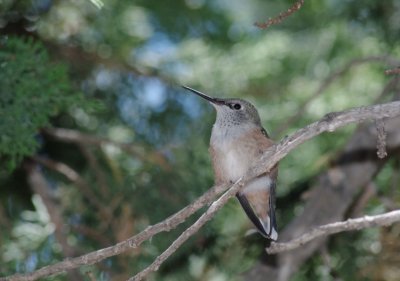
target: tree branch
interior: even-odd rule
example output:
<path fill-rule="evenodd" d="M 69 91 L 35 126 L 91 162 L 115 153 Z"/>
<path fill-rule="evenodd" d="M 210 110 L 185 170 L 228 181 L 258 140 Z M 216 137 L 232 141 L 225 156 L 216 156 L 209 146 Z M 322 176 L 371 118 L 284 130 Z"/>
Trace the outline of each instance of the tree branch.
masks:
<path fill-rule="evenodd" d="M 104 145 L 111 145 L 117 147 L 131 155 L 140 159 L 144 161 L 149 162 L 160 165 L 165 168 L 168 168 L 168 164 L 165 158 L 161 153 L 155 152 L 151 152 L 145 151 L 142 147 L 133 145 L 133 144 L 114 141 L 110 139 L 87 134 L 74 130 L 70 129 L 58 128 L 47 128 L 42 131 L 47 135 L 63 142 L 72 143 L 101 146 Z"/>
<path fill-rule="evenodd" d="M 172 230 L 205 205 L 211 203 L 216 196 L 226 190 L 229 186 L 225 185 L 220 185 L 212 188 L 205 193 L 189 205 L 179 211 L 165 220 L 147 228 L 138 234 L 127 239 L 112 246 L 94 251 L 84 255 L 74 258 L 68 258 L 58 263 L 41 268 L 33 272 L 25 274 L 17 274 L 7 277 L 0 277 L 0 281 L 32 281 L 41 278 L 57 274 L 86 265 L 89 265 L 97 263 L 109 257 L 115 256 L 127 251 L 138 247 L 143 242 L 149 239 L 158 233 Z"/>
<path fill-rule="evenodd" d="M 400 116 L 385 120 L 385 128 L 387 132 L 387 144 L 389 157 L 380 160 L 376 155 L 376 147 L 377 133 L 374 122 L 367 124 L 362 124 L 355 129 L 353 134 L 335 158 L 331 160 L 328 167 L 313 179 L 314 184 L 309 188 L 307 201 L 299 202 L 302 206 L 303 211 L 292 219 L 280 232 L 279 242 L 285 242 L 296 238 L 317 226 L 344 220 L 355 199 L 368 185 L 390 159 L 396 156 L 400 149 Z M 287 252 L 283 252 L 274 256 L 273 263 L 261 260 L 245 273 L 245 280 L 262 281 L 267 276 L 272 280 L 287 281 L 299 270 L 302 265 L 322 247 L 327 243 L 327 236 L 314 240 L 300 248 Z M 397 94 L 394 99 L 398 98 Z"/>
<path fill-rule="evenodd" d="M 273 18 L 267 19 L 269 20 L 264 23 L 255 23 L 255 27 L 256 26 L 262 29 L 265 29 L 272 25 L 275 25 L 280 23 L 285 19 L 297 11 L 303 6 L 304 2 L 304 0 L 298 0 L 286 11 L 281 13 L 277 16 Z"/>
<path fill-rule="evenodd" d="M 387 226 L 400 221 L 400 210 L 395 210 L 397 211 L 393 211 L 379 215 L 371 216 L 366 216 L 359 218 L 353 219 L 349 219 L 345 221 L 341 222 L 337 222 L 320 226 L 304 234 L 299 237 L 288 242 L 280 243 L 271 243 L 270 247 L 266 249 L 268 254 L 275 254 L 280 252 L 292 250 L 301 246 L 311 241 L 320 237 L 346 231 L 358 230 L 369 227 L 383 226 Z"/>
<path fill-rule="evenodd" d="M 240 181 L 230 187 L 232 188 L 211 205 L 207 212 L 200 217 L 197 221 L 176 239 L 174 243 L 162 254 L 167 257 L 171 254 L 185 241 L 193 234 L 218 211 L 227 200 L 235 195 L 246 182 L 272 168 L 293 149 L 310 139 L 324 132 L 332 132 L 338 128 L 353 123 L 358 123 L 370 119 L 393 118 L 391 117 L 400 116 L 400 101 L 391 102 L 391 103 L 355 108 L 346 111 L 330 113 L 320 120 L 301 129 L 272 146 L 262 156 Z M 52 275 L 84 265 L 93 264 L 102 260 L 108 257 L 114 256 L 126 251 L 131 248 L 136 248 L 144 241 L 149 239 L 156 234 L 163 231 L 168 231 L 184 221 L 188 217 L 213 199 L 218 194 L 227 189 L 227 186 L 217 186 L 207 192 L 191 204 L 169 218 L 153 226 L 150 226 L 140 233 L 113 246 L 95 251 L 79 257 L 65 260 L 56 264 L 44 267 L 34 272 L 27 274 L 18 274 L 0 279 L 1 280 L 35 280 L 39 278 Z M 163 256 L 159 256 L 153 264 L 158 261 L 157 266 L 153 266 L 150 270 L 145 269 L 146 273 L 144 276 L 140 272 L 138 277 L 143 277 L 152 271 L 157 270 L 163 261 Z"/>
<path fill-rule="evenodd" d="M 210 206 L 208 210 L 191 226 L 187 229 L 160 255 L 156 259 L 153 263 L 133 277 L 128 281 L 139 281 L 146 277 L 150 272 L 158 270 L 159 266 L 187 240 L 192 235 L 198 231 L 224 204 L 240 190 L 241 186 L 244 186 L 248 181 L 257 176 L 272 168 L 293 149 L 307 140 L 326 131 L 331 132 L 338 128 L 351 123 L 360 122 L 369 119 L 379 119 L 380 114 L 388 114 L 392 117 L 400 115 L 400 101 L 379 105 L 356 108 L 346 111 L 327 114 L 324 118 L 301 129 L 296 132 L 291 136 L 284 139 L 279 143 L 271 147 L 271 149 L 265 152 L 259 161 L 248 171 L 244 177 L 230 187 L 228 191 Z M 384 108 L 389 111 L 386 113 Z"/>
<path fill-rule="evenodd" d="M 212 204 L 204 214 L 200 216 L 200 218 L 182 233 L 162 254 L 158 256 L 154 262 L 136 275 L 127 281 L 138 281 L 144 279 L 150 272 L 157 271 L 161 264 L 166 260 L 186 241 L 193 235 L 208 221 L 214 216 L 216 212 L 224 206 L 230 198 L 234 196 L 244 185 L 244 181 L 240 178 L 236 183 L 231 186 L 219 199 L 212 203 Z"/>
<path fill-rule="evenodd" d="M 76 249 L 74 247 L 70 246 L 67 240 L 68 232 L 65 226 L 65 223 L 63 219 L 62 210 L 56 202 L 48 192 L 52 189 L 47 185 L 49 184 L 37 165 L 33 165 L 33 166 L 26 169 L 28 175 L 27 179 L 33 191 L 40 196 L 46 208 L 49 215 L 51 221 L 55 227 L 54 233 L 57 241 L 61 247 L 63 256 L 66 257 L 76 254 Z M 78 270 L 72 270 L 68 272 L 68 278 L 79 281 L 84 280 Z"/>
<path fill-rule="evenodd" d="M 385 74 L 388 75 L 399 75 L 400 73 L 400 67 L 396 67 L 398 68 L 389 69 L 385 71 Z"/>
<path fill-rule="evenodd" d="M 95 207 L 101 216 L 99 219 L 107 223 L 112 220 L 112 211 L 105 207 L 104 202 L 100 201 L 97 196 L 95 192 L 91 189 L 88 183 L 80 176 L 78 172 L 77 172 L 67 165 L 63 163 L 59 162 L 46 158 L 37 156 L 33 156 L 31 159 L 49 169 L 53 170 L 63 175 L 77 186 L 89 203 Z"/>

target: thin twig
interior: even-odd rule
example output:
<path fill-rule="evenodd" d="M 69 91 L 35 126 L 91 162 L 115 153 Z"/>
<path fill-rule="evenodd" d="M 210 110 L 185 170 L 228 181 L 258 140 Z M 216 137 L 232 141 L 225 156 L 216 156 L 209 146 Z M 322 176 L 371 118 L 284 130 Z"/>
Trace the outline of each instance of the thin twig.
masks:
<path fill-rule="evenodd" d="M 41 164 L 47 168 L 55 171 L 65 176 L 67 179 L 76 184 L 76 185 L 83 194 L 90 204 L 93 205 L 102 216 L 100 219 L 105 222 L 108 222 L 112 220 L 112 215 L 111 211 L 106 208 L 104 202 L 100 201 L 97 196 L 95 192 L 91 189 L 89 185 L 77 172 L 67 165 L 63 163 L 59 162 L 46 158 L 37 156 L 33 156 L 31 159 L 40 164 Z"/>
<path fill-rule="evenodd" d="M 140 159 L 144 161 L 153 163 L 165 168 L 169 168 L 168 164 L 165 158 L 161 153 L 144 151 L 143 147 L 141 147 L 133 144 L 117 142 L 110 139 L 87 134 L 74 130 L 70 129 L 58 128 L 48 128 L 43 130 L 43 133 L 51 137 L 61 141 L 69 143 L 86 144 L 100 146 L 107 145 L 111 145 L 117 147 L 131 155 Z"/>
<path fill-rule="evenodd" d="M 95 229 L 94 229 L 83 224 L 82 224 L 77 225 L 73 224 L 69 226 L 75 231 L 80 233 L 80 234 L 96 241 L 102 246 L 105 247 L 110 244 L 112 239 L 110 239 L 111 237 L 103 234 L 105 233 L 101 233 Z"/>
<path fill-rule="evenodd" d="M 45 41 L 48 48 L 56 53 L 55 57 L 61 57 L 63 61 L 68 61 L 70 64 L 75 65 L 80 69 L 84 69 L 88 66 L 93 65 L 101 65 L 105 68 L 115 70 L 118 72 L 130 73 L 136 76 L 152 78 L 156 78 L 168 84 L 174 83 L 176 81 L 173 78 L 160 71 L 156 68 L 147 67 L 142 64 L 138 62 L 133 62 L 127 63 L 114 57 L 106 58 L 99 55 L 98 56 L 98 52 L 87 52 L 82 48 L 78 46 L 69 46 L 66 44 L 55 44 L 49 41 Z M 141 67 L 134 67 L 138 65 Z"/>
<path fill-rule="evenodd" d="M 323 94 L 326 89 L 335 81 L 354 67 L 370 62 L 377 62 L 386 63 L 390 65 L 394 65 L 399 63 L 395 58 L 387 56 L 369 56 L 371 57 L 358 58 L 350 61 L 338 70 L 334 72 L 330 75 L 324 79 L 315 92 L 305 101 L 297 107 L 294 114 L 287 119 L 283 124 L 276 126 L 279 128 L 275 133 L 277 136 L 284 132 L 296 121 L 303 115 L 310 103 Z M 387 85 L 383 91 L 385 93 L 392 88 L 392 82 Z"/>
<path fill-rule="evenodd" d="M 347 216 L 348 217 L 358 217 L 362 215 L 363 211 L 370 200 L 376 196 L 377 194 L 377 189 L 378 189 L 374 182 L 369 182 L 363 189 L 361 193 L 352 205 L 347 213 L 351 215 Z"/>
<path fill-rule="evenodd" d="M 297 131 L 290 136 L 285 138 L 278 143 L 270 147 L 247 173 L 242 180 L 234 185 L 233 191 L 225 193 L 223 199 L 214 204 L 213 208 L 219 208 L 221 203 L 235 195 L 236 188 L 240 185 L 272 168 L 293 149 L 310 139 L 324 132 L 332 132 L 336 129 L 352 123 L 358 123 L 369 119 L 392 118 L 396 116 L 400 116 L 400 101 L 397 101 L 378 105 L 355 108 L 346 111 L 327 114 L 324 118 L 305 127 Z M 115 245 L 89 253 L 80 257 L 65 260 L 56 264 L 44 267 L 31 273 L 25 274 L 18 274 L 0 279 L 0 281 L 7 280 L 35 280 L 39 278 L 52 275 L 84 265 L 93 264 L 112 256 L 117 255 L 130 249 L 138 247 L 142 242 L 148 240 L 156 234 L 163 231 L 168 231 L 175 227 L 199 209 L 209 202 L 211 202 L 216 195 L 226 190 L 229 186 L 218 186 L 210 190 L 194 202 L 169 218 L 153 226 L 149 226 L 147 229 L 136 235 Z M 208 210 L 208 213 L 204 215 L 199 219 L 205 220 L 204 223 L 212 217 L 215 212 Z M 196 227 L 186 233 L 194 234 L 197 230 Z M 179 239 L 184 239 L 182 243 L 188 238 L 181 235 Z"/>
<path fill-rule="evenodd" d="M 265 29 L 272 25 L 275 25 L 280 23 L 285 19 L 297 11 L 303 6 L 304 2 L 304 0 L 299 0 L 293 4 L 287 11 L 281 13 L 277 16 L 273 18 L 268 19 L 266 22 L 262 23 L 255 23 L 255 26 L 259 27 L 257 28 Z"/>
<path fill-rule="evenodd" d="M 320 237 L 329 235 L 341 232 L 348 231 L 358 230 L 369 227 L 383 226 L 387 226 L 400 221 L 400 210 L 395 210 L 397 211 L 393 211 L 379 215 L 371 216 L 366 216 L 359 218 L 353 219 L 349 219 L 345 221 L 341 222 L 337 222 L 321 226 L 318 227 L 304 234 L 299 237 L 288 242 L 278 243 L 271 243 L 270 247 L 266 249 L 267 253 L 271 254 L 275 254 L 280 252 L 292 250 L 297 248 L 311 241 Z"/>

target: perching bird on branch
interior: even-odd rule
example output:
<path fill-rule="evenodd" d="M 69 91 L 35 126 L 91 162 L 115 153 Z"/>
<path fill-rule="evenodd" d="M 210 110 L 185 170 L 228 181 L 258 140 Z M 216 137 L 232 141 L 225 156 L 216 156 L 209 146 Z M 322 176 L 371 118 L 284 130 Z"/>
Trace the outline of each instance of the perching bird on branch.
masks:
<path fill-rule="evenodd" d="M 213 126 L 212 131 L 209 150 L 212 158 L 215 180 L 215 184 L 233 183 L 240 179 L 257 160 L 267 148 L 274 144 L 262 126 L 259 115 L 255 107 L 250 103 L 241 99 L 229 99 L 215 98 L 211 97 L 191 88 L 185 86 L 183 87 L 207 100 L 213 105 L 217 112 L 216 121 Z M 260 233 L 265 237 L 272 240 L 277 240 L 278 235 L 276 230 L 275 209 L 275 191 L 278 168 L 274 167 L 271 171 L 267 171 L 260 176 L 247 183 L 236 196 L 247 215 Z"/>

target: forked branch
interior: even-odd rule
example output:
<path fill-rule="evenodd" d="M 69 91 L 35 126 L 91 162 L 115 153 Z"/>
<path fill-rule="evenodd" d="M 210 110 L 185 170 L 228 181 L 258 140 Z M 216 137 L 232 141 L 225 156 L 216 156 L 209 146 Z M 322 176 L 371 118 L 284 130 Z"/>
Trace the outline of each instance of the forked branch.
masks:
<path fill-rule="evenodd" d="M 167 250 L 166 250 L 149 266 L 128 280 L 131 281 L 139 281 L 146 277 L 150 272 L 158 270 L 159 266 L 187 240 L 192 235 L 200 229 L 207 221 L 211 219 L 220 208 L 232 197 L 250 180 L 264 173 L 266 169 L 271 169 L 294 148 L 308 140 L 324 132 L 332 132 L 336 129 L 352 123 L 358 123 L 370 119 L 380 119 L 384 117 L 394 117 L 400 115 L 400 101 L 384 104 L 351 109 L 347 111 L 330 113 L 319 121 L 315 122 L 287 137 L 264 153 L 260 160 L 249 170 L 243 178 L 231 186 L 229 190 L 210 206 L 208 210 L 193 224 L 176 239 Z"/>
<path fill-rule="evenodd" d="M 147 276 L 150 272 L 154 271 L 191 236 L 197 232 L 229 199 L 235 195 L 246 182 L 272 168 L 293 149 L 310 139 L 324 132 L 332 132 L 341 127 L 354 123 L 359 123 L 369 119 L 375 120 L 385 118 L 392 118 L 400 115 L 400 101 L 391 102 L 391 103 L 355 108 L 346 111 L 327 114 L 324 118 L 301 129 L 272 146 L 262 156 L 240 181 L 232 185 L 228 191 L 212 204 L 206 212 L 190 227 L 178 237 L 164 253 L 160 255 L 152 265 L 141 272 L 131 280 L 140 280 Z M 163 231 L 168 231 L 175 227 L 207 203 L 212 202 L 216 195 L 227 190 L 228 186 L 217 186 L 200 197 L 193 203 L 183 209 L 165 220 L 153 226 L 149 227 L 140 233 L 128 239 L 109 247 L 92 252 L 82 256 L 62 261 L 53 265 L 47 266 L 28 274 L 17 274 L 12 276 L 0 278 L 0 280 L 34 280 L 44 277 L 56 274 L 85 265 L 97 263 L 109 257 L 117 255 L 130 249 L 137 247 L 144 241 Z"/>

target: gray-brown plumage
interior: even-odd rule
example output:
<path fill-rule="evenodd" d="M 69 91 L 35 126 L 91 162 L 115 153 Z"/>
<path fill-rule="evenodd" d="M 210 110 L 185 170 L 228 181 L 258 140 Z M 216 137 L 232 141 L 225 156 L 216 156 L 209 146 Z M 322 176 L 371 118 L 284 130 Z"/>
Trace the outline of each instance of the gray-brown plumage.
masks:
<path fill-rule="evenodd" d="M 267 148 L 271 146 L 273 142 L 262 127 L 259 115 L 255 107 L 250 103 L 241 99 L 227 99 L 213 98 L 188 87 L 184 87 L 207 100 L 214 106 L 217 112 L 216 122 L 213 126 L 210 143 L 210 154 L 212 158 L 216 184 L 233 183 L 243 176 Z M 237 195 L 238 200 L 249 218 L 263 236 L 272 240 L 276 240 L 278 236 L 276 228 L 275 213 L 275 190 L 277 175 L 277 167 L 276 167 L 248 183 Z"/>

